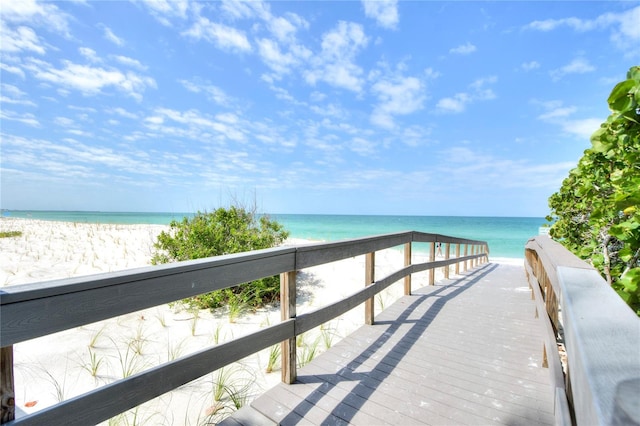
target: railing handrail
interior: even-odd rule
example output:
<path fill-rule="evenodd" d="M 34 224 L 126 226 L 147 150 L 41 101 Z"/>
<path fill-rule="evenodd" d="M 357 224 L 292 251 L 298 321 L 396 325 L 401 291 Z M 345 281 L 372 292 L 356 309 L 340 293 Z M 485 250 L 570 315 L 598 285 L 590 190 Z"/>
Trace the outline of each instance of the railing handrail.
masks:
<path fill-rule="evenodd" d="M 487 242 L 411 231 L 325 243 L 315 243 L 293 246 L 288 246 L 138 268 L 115 272 L 4 287 L 0 291 L 0 308 L 4 312 L 0 324 L 0 348 L 49 334 L 125 314 L 266 277 L 340 260 L 412 242 L 439 242 L 485 246 Z M 73 304 L 73 312 L 69 312 L 64 299 L 69 295 L 85 295 Z M 234 274 L 226 274 L 219 280 L 211 283 L 210 276 L 230 269 Z M 100 293 L 112 288 L 118 303 Z M 171 285 L 166 285 L 165 280 L 171 280 Z M 69 319 L 69 315 L 74 315 L 73 321 Z M 234 268 L 241 263 L 243 268 Z M 148 287 L 155 285 L 162 286 L 158 288 Z"/>
<path fill-rule="evenodd" d="M 421 264 L 409 264 L 404 267 L 333 304 L 282 322 L 238 339 L 205 349 L 102 387 L 9 423 L 14 424 L 84 424 L 100 422 L 195 379 L 279 342 L 283 342 L 336 317 L 362 303 L 372 301 L 373 296 L 395 282 L 416 272 L 456 264 L 479 261 L 488 258 L 487 242 L 411 231 L 334 242 L 275 248 L 97 275 L 6 287 L 0 291 L 2 318 L 0 322 L 0 345 L 3 351 L 15 343 L 204 293 L 279 274 L 286 274 L 309 267 L 365 254 L 370 257 L 376 251 L 402 245 L 410 252 L 412 242 L 431 242 L 429 261 Z M 437 242 L 447 244 L 447 259 L 435 261 L 434 247 Z M 449 258 L 448 244 L 458 244 L 456 252 L 465 244 L 465 255 Z M 466 253 L 471 245 L 471 254 Z"/>
<path fill-rule="evenodd" d="M 547 345 L 555 348 L 549 354 L 558 362 L 558 354 L 555 347 L 555 332 L 562 328 L 567 356 L 568 376 L 564 385 L 558 384 L 566 393 L 560 401 L 567 408 L 572 407 L 573 422 L 579 424 L 626 424 L 630 421 L 640 424 L 640 415 L 626 410 L 626 406 L 637 398 L 640 387 L 640 320 L 592 266 L 581 260 L 547 236 L 536 236 L 525 245 L 525 262 L 531 285 L 540 286 L 534 289 L 542 293 L 540 309 L 550 323 L 554 323 L 555 331 Z M 556 412 L 556 418 L 563 418 L 561 413 Z M 563 409 L 556 404 L 556 410 Z M 561 310 L 561 320 L 557 314 Z"/>

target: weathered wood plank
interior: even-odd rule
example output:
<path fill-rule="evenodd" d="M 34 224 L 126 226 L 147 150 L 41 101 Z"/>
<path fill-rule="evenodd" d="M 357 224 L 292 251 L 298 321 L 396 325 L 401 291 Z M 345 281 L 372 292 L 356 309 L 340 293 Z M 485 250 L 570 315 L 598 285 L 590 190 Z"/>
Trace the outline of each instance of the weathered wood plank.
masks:
<path fill-rule="evenodd" d="M 554 424 L 554 393 L 546 370 L 540 367 L 540 355 L 535 340 L 540 338 L 543 332 L 538 321 L 533 318 L 534 306 L 528 295 L 525 278 L 520 268 L 488 265 L 450 282 L 417 290 L 413 295 L 404 297 L 377 316 L 374 325 L 360 328 L 300 370 L 297 383 L 286 387 L 279 385 L 286 393 L 269 391 L 251 406 L 276 416 L 271 418 L 286 424 L 342 424 L 365 425 L 380 423 L 399 424 Z M 534 340 L 526 337 L 533 331 Z M 362 412 L 366 417 L 357 417 Z"/>
<path fill-rule="evenodd" d="M 298 247 L 296 255 L 296 267 L 298 270 L 318 265 L 361 255 L 397 246 L 403 245 L 411 240 L 413 232 L 397 233 L 342 241 L 302 246 Z"/>
<path fill-rule="evenodd" d="M 231 363 L 239 360 L 255 352 L 287 339 L 294 334 L 294 320 L 289 320 L 234 340 L 209 348 L 150 369 L 146 371 L 104 386 L 96 390 L 79 396 L 14 421 L 11 425 L 78 425 L 97 424 L 112 417 L 117 413 L 123 412 Z"/>
<path fill-rule="evenodd" d="M 0 302 L 3 316 L 0 325 L 0 346 L 8 346 L 22 341 L 182 299 L 295 269 L 295 249 L 277 249 L 196 261 L 182 262 L 175 265 L 166 265 L 156 268 L 143 268 L 139 270 L 94 276 L 76 279 L 53 281 L 39 285 L 30 285 L 5 287 L 0 293 Z"/>

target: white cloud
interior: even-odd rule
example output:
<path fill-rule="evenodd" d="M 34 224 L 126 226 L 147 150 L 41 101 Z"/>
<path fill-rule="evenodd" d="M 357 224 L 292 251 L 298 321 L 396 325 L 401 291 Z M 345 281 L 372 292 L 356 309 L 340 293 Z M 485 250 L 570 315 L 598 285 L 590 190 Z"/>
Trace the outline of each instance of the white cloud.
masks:
<path fill-rule="evenodd" d="M 551 109 L 544 113 L 538 116 L 538 119 L 545 121 L 547 121 L 565 117 L 569 116 L 576 112 L 576 107 L 563 107 L 559 106 L 559 107 Z"/>
<path fill-rule="evenodd" d="M 155 110 L 156 115 L 145 118 L 145 124 L 149 127 L 163 134 L 168 135 L 185 136 L 194 139 L 203 139 L 201 135 L 212 131 L 224 138 L 221 141 L 229 140 L 241 142 L 245 140 L 245 136 L 240 124 L 236 122 L 230 123 L 227 116 L 222 116 L 226 120 L 220 120 L 220 117 L 216 118 L 212 118 L 202 114 L 196 110 L 191 110 L 183 112 L 166 108 L 159 108 Z M 172 127 L 167 124 L 167 119 L 181 125 L 181 127 Z"/>
<path fill-rule="evenodd" d="M 464 111 L 469 104 L 478 101 L 483 101 L 495 99 L 497 97 L 493 89 L 487 86 L 494 84 L 498 81 L 497 76 L 491 76 L 477 79 L 469 85 L 471 92 L 460 92 L 451 97 L 446 97 L 439 100 L 436 105 L 437 112 L 444 113 L 460 113 Z"/>
<path fill-rule="evenodd" d="M 163 25 L 168 27 L 172 26 L 171 20 L 176 18 L 183 20 L 187 18 L 187 11 L 189 7 L 189 3 L 188 0 L 155 0 L 151 1 L 144 1 L 140 3 L 149 9 L 151 15 Z"/>
<path fill-rule="evenodd" d="M 22 114 L 2 108 L 0 111 L 0 117 L 4 120 L 14 121 L 23 123 L 33 127 L 40 127 L 40 123 L 32 113 L 24 113 Z"/>
<path fill-rule="evenodd" d="M 309 28 L 309 23 L 301 17 L 293 13 L 289 13 L 284 17 L 274 17 L 269 14 L 266 18 L 268 27 L 271 33 L 281 42 L 291 43 L 295 42 L 295 37 L 298 29 L 302 28 L 306 29 Z"/>
<path fill-rule="evenodd" d="M 133 119 L 137 119 L 138 117 L 137 115 L 128 111 L 121 107 L 117 107 L 106 111 L 109 113 L 115 114 L 125 118 Z"/>
<path fill-rule="evenodd" d="M 105 39 L 121 47 L 124 46 L 125 43 L 123 39 L 115 35 L 112 30 L 108 27 L 107 26 L 103 26 L 104 36 Z"/>
<path fill-rule="evenodd" d="M 65 36 L 69 37 L 68 21 L 70 17 L 53 4 L 48 2 L 38 2 L 34 0 L 19 0 L 11 1 L 2 1 L 2 21 L 16 24 L 25 23 L 31 26 L 38 26 L 50 31 L 56 32 Z"/>
<path fill-rule="evenodd" d="M 32 72 L 37 79 L 56 84 L 64 88 L 77 90 L 86 95 L 94 95 L 111 86 L 138 100 L 142 99 L 142 93 L 148 88 L 156 88 L 156 83 L 152 78 L 129 72 L 124 73 L 116 69 L 109 69 L 76 64 L 67 60 L 63 61 L 63 68 L 58 69 L 43 61 L 31 59 L 25 68 Z"/>
<path fill-rule="evenodd" d="M 269 5 L 261 0 L 248 1 L 226 0 L 222 0 L 221 5 L 221 10 L 228 16 L 235 19 L 257 18 L 256 17 L 264 19 L 270 15 Z"/>
<path fill-rule="evenodd" d="M 305 78 L 308 83 L 315 85 L 317 81 L 323 81 L 331 85 L 357 92 L 361 92 L 364 81 L 362 77 L 363 72 L 361 68 L 354 63 L 355 57 L 368 43 L 368 39 L 364 33 L 362 26 L 359 24 L 340 21 L 335 29 L 328 32 L 322 36 L 321 51 L 318 55 L 312 57 L 311 61 L 313 68 L 305 73 Z"/>
<path fill-rule="evenodd" d="M 178 81 L 188 90 L 194 93 L 205 93 L 208 98 L 217 104 L 223 106 L 230 106 L 233 100 L 226 94 L 224 90 L 219 87 L 206 82 L 183 80 Z"/>
<path fill-rule="evenodd" d="M 523 29 L 547 32 L 555 30 L 561 27 L 568 27 L 578 32 L 584 32 L 602 29 L 611 29 L 611 39 L 617 47 L 623 50 L 631 50 L 630 54 L 636 54 L 640 52 L 640 11 L 640 6 L 618 13 L 606 13 L 590 20 L 573 17 L 558 19 L 551 19 L 534 21 L 526 25 Z"/>
<path fill-rule="evenodd" d="M 251 46 L 244 32 L 222 24 L 212 22 L 204 17 L 199 17 L 190 29 L 182 33 L 182 35 L 198 40 L 205 40 L 212 43 L 223 50 L 246 52 L 251 51 Z"/>
<path fill-rule="evenodd" d="M 148 68 L 137 60 L 129 57 L 118 55 L 114 56 L 113 55 L 113 59 L 122 64 L 129 67 L 136 68 L 142 71 L 146 71 Z"/>
<path fill-rule="evenodd" d="M 371 118 L 372 123 L 381 127 L 388 128 L 394 127 L 393 116 L 410 114 L 422 108 L 425 99 L 424 86 L 422 82 L 417 78 L 413 77 L 403 77 L 405 78 L 384 79 L 378 81 L 372 85 L 371 89 L 378 99 L 379 103 L 374 109 Z"/>
<path fill-rule="evenodd" d="M 467 104 L 471 102 L 470 96 L 466 93 L 459 93 L 451 97 L 442 98 L 438 101 L 436 105 L 437 110 L 441 112 L 448 113 L 459 113 L 463 112 L 466 108 Z"/>
<path fill-rule="evenodd" d="M 559 68 L 550 71 L 551 78 L 555 81 L 559 80 L 565 76 L 569 74 L 581 74 L 591 72 L 595 70 L 595 67 L 589 63 L 589 61 L 583 58 L 576 58 L 568 64 Z"/>
<path fill-rule="evenodd" d="M 481 78 L 474 81 L 469 87 L 474 90 L 473 97 L 474 100 L 491 100 L 496 98 L 495 94 L 491 88 L 487 88 L 486 86 L 497 83 L 497 76 L 488 76 L 490 77 Z"/>
<path fill-rule="evenodd" d="M 22 50 L 35 52 L 41 54 L 45 54 L 45 49 L 35 31 L 29 27 L 21 26 L 14 30 L 8 27 L 0 20 L 0 38 L 2 39 L 2 43 L 0 43 L 0 51 L 4 52 L 13 53 L 24 51 Z"/>
<path fill-rule="evenodd" d="M 585 118 L 587 119 L 570 120 L 562 123 L 562 127 L 565 132 L 572 134 L 581 138 L 589 140 L 591 136 L 600 126 L 603 121 L 602 119 L 594 118 Z"/>
<path fill-rule="evenodd" d="M 24 98 L 28 95 L 17 87 L 13 85 L 2 83 L 0 87 L 0 103 L 13 104 L 32 106 L 36 106 L 36 104 L 30 100 Z"/>
<path fill-rule="evenodd" d="M 589 139 L 592 133 L 599 128 L 603 120 L 598 118 L 570 119 L 578 110 L 575 106 L 564 106 L 562 101 L 555 100 L 546 102 L 534 101 L 532 103 L 542 106 L 545 112 L 537 117 L 538 119 L 561 127 L 564 132 L 578 137 L 582 139 Z"/>
<path fill-rule="evenodd" d="M 461 45 L 454 48 L 450 49 L 449 53 L 465 55 L 470 54 L 476 51 L 477 50 L 476 46 L 470 43 L 470 42 L 466 42 L 468 43 Z"/>
<path fill-rule="evenodd" d="M 361 0 L 364 7 L 365 15 L 369 18 L 375 19 L 378 25 L 384 28 L 391 29 L 395 29 L 399 21 L 397 0 L 378 0 L 374 1 L 368 0 Z"/>
<path fill-rule="evenodd" d="M 268 66 L 279 75 L 290 73 L 292 67 L 300 63 L 300 59 L 290 52 L 286 53 L 282 52 L 277 42 L 270 39 L 259 39 L 257 41 L 258 49 L 260 56 L 267 66 Z M 310 51 L 308 54 L 304 56 L 310 56 Z"/>
<path fill-rule="evenodd" d="M 0 62 L 0 69 L 1 69 L 9 73 L 15 74 L 19 76 L 23 79 L 25 78 L 25 75 L 22 69 L 16 66 L 14 66 L 7 64 L 3 62 Z M 7 59 L 6 56 L 5 59 Z"/>
<path fill-rule="evenodd" d="M 98 58 L 96 53 L 95 50 L 89 48 L 83 47 L 78 48 L 79 52 L 79 53 L 90 61 L 93 62 L 101 62 L 100 58 Z"/>
<path fill-rule="evenodd" d="M 539 63 L 536 61 L 529 61 L 531 62 L 526 62 L 521 64 L 521 68 L 525 71 L 532 71 L 532 70 L 540 68 L 540 63 Z"/>

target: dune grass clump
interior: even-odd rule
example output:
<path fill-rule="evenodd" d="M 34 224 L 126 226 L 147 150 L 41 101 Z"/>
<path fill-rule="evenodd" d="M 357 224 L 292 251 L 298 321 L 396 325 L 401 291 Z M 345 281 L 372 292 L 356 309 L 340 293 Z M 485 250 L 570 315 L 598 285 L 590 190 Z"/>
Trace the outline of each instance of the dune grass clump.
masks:
<path fill-rule="evenodd" d="M 22 236 L 22 231 L 0 231 L 0 238 L 13 238 Z"/>

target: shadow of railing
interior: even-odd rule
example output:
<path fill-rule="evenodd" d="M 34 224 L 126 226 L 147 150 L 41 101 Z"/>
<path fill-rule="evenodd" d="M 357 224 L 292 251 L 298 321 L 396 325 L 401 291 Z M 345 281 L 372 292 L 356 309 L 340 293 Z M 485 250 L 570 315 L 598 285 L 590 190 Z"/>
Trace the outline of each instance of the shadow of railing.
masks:
<path fill-rule="evenodd" d="M 427 270 L 432 285 L 435 268 L 444 268 L 446 278 L 450 267 L 465 271 L 489 260 L 487 242 L 434 234 L 408 231 L 342 241 L 268 249 L 98 275 L 7 287 L 0 290 L 0 308 L 2 312 L 0 323 L 0 383 L 0 423 L 33 425 L 48 424 L 83 425 L 99 423 L 227 365 L 278 343 L 282 343 L 282 370 L 284 383 L 292 383 L 296 377 L 296 336 L 329 321 L 361 304 L 365 304 L 365 323 L 372 324 L 374 314 L 374 296 L 397 281 L 404 279 L 405 294 L 411 294 L 411 274 Z M 13 377 L 13 344 L 197 295 L 227 288 L 280 273 L 282 322 L 228 342 L 212 346 L 116 381 L 15 420 L 15 391 Z M 298 270 L 353 257 L 366 255 L 364 288 L 341 300 L 312 312 L 296 315 L 296 275 Z M 375 251 L 404 246 L 404 266 L 383 279 L 374 280 Z M 412 242 L 429 243 L 429 261 L 417 264 L 410 263 Z M 435 260 L 436 244 L 444 245 L 444 260 Z M 455 251 L 455 257 L 450 257 L 451 251 Z"/>
<path fill-rule="evenodd" d="M 331 389 L 337 386 L 342 382 L 358 382 L 349 395 L 335 406 L 330 414 L 346 422 L 350 422 L 355 414 L 382 383 L 385 378 L 391 374 L 394 368 L 398 365 L 429 327 L 433 320 L 446 304 L 454 299 L 477 283 L 498 266 L 487 264 L 475 270 L 471 273 L 439 288 L 426 295 L 411 295 L 416 299 L 407 306 L 395 321 L 376 321 L 376 326 L 389 325 L 386 330 L 349 363 L 333 374 L 307 375 L 298 376 L 297 382 L 307 384 L 323 384 L 305 398 L 304 402 L 299 405 L 281 420 L 283 424 L 296 424 L 296 419 L 308 412 L 311 406 L 318 405 Z M 380 365 L 385 364 L 388 368 L 381 369 L 371 368 L 366 372 L 354 372 L 376 354 L 376 349 L 382 346 L 395 336 L 398 331 L 406 324 L 413 324 L 410 328 L 376 364 Z M 408 319 L 418 307 L 430 298 L 437 298 L 422 315 L 420 319 Z M 328 416 L 322 424 L 330 424 L 332 419 Z M 342 410 L 343 404 L 348 405 L 352 410 Z M 369 375 L 373 370 L 377 371 L 375 377 Z"/>

